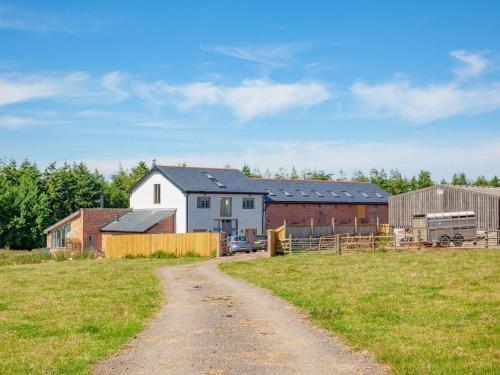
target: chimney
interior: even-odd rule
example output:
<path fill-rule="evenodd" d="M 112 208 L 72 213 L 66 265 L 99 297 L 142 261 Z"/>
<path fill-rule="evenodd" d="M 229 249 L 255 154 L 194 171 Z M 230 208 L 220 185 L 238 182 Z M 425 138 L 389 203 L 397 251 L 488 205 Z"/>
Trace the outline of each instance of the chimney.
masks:
<path fill-rule="evenodd" d="M 120 216 L 118 213 L 116 216 L 116 222 L 119 222 L 120 220 Z"/>
<path fill-rule="evenodd" d="M 104 208 L 104 196 L 101 192 L 100 197 L 100 208 Z"/>
<path fill-rule="evenodd" d="M 156 159 L 153 159 L 152 162 L 152 167 L 156 167 L 157 166 L 157 162 Z"/>

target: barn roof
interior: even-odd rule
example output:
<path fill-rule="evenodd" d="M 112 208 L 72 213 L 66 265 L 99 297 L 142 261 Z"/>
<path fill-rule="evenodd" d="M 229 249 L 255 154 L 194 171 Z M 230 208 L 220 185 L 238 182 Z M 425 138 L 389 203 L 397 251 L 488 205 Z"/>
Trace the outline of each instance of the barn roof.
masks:
<path fill-rule="evenodd" d="M 469 191 L 482 194 L 494 195 L 495 196 L 500 197 L 500 187 L 489 187 L 469 186 L 470 185 L 462 186 L 463 185 L 457 186 L 451 185 L 447 185 L 445 186 Z"/>
<path fill-rule="evenodd" d="M 138 209 L 130 212 L 107 224 L 100 229 L 103 232 L 118 232 L 139 233 L 143 233 L 154 226 L 160 223 L 177 212 L 171 209 Z"/>
<path fill-rule="evenodd" d="M 389 195 L 387 192 L 370 183 L 347 181 L 333 181 L 311 180 L 287 179 L 252 179 L 256 185 L 267 192 L 266 198 L 268 201 L 281 202 L 320 203 L 360 203 L 364 204 L 375 203 L 387 204 Z"/>

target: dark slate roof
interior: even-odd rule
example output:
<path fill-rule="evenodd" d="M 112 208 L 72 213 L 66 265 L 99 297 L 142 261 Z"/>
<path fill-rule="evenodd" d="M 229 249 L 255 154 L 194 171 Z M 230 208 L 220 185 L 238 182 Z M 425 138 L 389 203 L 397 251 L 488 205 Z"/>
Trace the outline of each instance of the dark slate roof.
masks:
<path fill-rule="evenodd" d="M 167 209 L 138 209 L 119 217 L 119 221 L 114 220 L 100 229 L 103 232 L 118 232 L 139 233 L 143 233 L 155 225 L 163 221 L 174 214 L 175 214 L 175 210 Z"/>
<path fill-rule="evenodd" d="M 181 190 L 184 192 L 231 193 L 241 193 L 264 194 L 266 193 L 250 179 L 237 169 L 208 168 L 194 167 L 162 166 L 156 166 L 135 185 L 131 189 L 131 191 L 152 173 L 158 171 Z M 213 179 L 207 178 L 208 173 Z M 223 185 L 218 187 L 217 182 Z"/>
<path fill-rule="evenodd" d="M 252 179 L 256 185 L 268 192 L 268 194 L 265 198 L 269 201 L 282 202 L 319 203 L 323 202 L 334 203 L 375 203 L 388 204 L 388 198 L 390 194 L 370 183 L 309 180 L 269 179 Z"/>

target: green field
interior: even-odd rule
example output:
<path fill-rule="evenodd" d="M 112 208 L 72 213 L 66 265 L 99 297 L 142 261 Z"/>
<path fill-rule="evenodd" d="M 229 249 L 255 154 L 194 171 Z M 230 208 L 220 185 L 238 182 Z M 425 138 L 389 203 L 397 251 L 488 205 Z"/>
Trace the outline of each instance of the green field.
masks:
<path fill-rule="evenodd" d="M 380 362 L 388 364 L 395 373 L 408 374 L 500 374 L 500 250 L 448 251 L 429 250 L 421 252 L 398 252 L 359 254 L 341 256 L 325 255 L 296 255 L 263 259 L 253 262 L 226 263 L 221 265 L 221 269 L 231 275 L 269 289 L 276 295 L 290 301 L 306 311 L 314 323 L 344 338 L 354 350 L 370 350 Z"/>
<path fill-rule="evenodd" d="M 143 328 L 147 319 L 156 313 L 163 298 L 162 288 L 154 271 L 157 267 L 196 261 L 201 258 L 181 258 L 177 259 L 91 260 L 52 262 L 37 264 L 6 266 L 0 267 L 0 374 L 73 374 L 90 372 L 90 365 L 112 353 Z"/>

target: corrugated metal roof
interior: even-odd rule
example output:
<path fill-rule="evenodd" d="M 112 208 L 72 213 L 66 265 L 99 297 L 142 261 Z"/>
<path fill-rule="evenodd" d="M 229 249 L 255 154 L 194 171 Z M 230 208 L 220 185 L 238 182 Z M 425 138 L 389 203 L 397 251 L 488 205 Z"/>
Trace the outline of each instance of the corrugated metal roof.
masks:
<path fill-rule="evenodd" d="M 199 192 L 222 193 L 242 193 L 265 194 L 263 190 L 250 179 L 245 176 L 242 172 L 236 169 L 209 168 L 189 167 L 165 166 L 158 166 L 155 168 L 179 188 L 185 192 Z"/>
<path fill-rule="evenodd" d="M 266 199 L 270 201 L 282 202 L 347 203 L 387 203 L 390 194 L 370 183 L 335 181 L 304 180 L 278 179 L 252 179 L 256 185 L 268 192 Z"/>
<path fill-rule="evenodd" d="M 119 217 L 119 220 L 115 220 L 106 225 L 101 228 L 101 232 L 118 232 L 141 233 L 145 232 L 155 225 L 163 221 L 174 214 L 175 214 L 175 210 L 170 209 L 138 209 Z"/>

